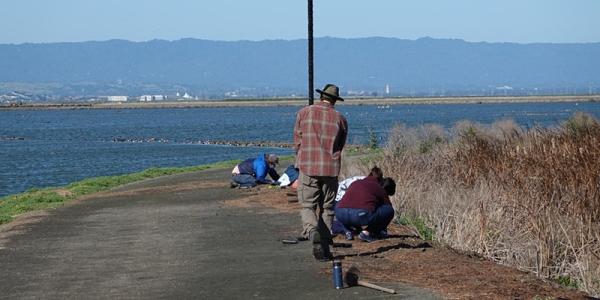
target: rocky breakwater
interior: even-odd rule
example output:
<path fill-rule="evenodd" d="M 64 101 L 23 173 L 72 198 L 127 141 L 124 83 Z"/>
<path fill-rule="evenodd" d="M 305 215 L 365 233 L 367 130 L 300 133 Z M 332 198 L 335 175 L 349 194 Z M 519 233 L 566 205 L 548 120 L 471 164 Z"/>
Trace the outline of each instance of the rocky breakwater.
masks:
<path fill-rule="evenodd" d="M 293 144 L 289 143 L 269 141 L 235 141 L 237 140 L 221 141 L 217 140 L 213 141 L 207 140 L 202 141 L 197 141 L 196 144 L 209 145 L 220 145 L 238 147 L 254 147 L 277 148 L 293 148 Z"/>
<path fill-rule="evenodd" d="M 161 143 L 184 144 L 213 145 L 217 145 L 239 147 L 254 147 L 277 148 L 291 148 L 294 146 L 290 143 L 270 141 L 251 141 L 229 140 L 174 140 L 158 137 L 115 137 L 110 141 L 118 143 Z"/>
<path fill-rule="evenodd" d="M 26 139 L 25 137 L 13 136 L 0 136 L 0 141 L 21 141 Z"/>
<path fill-rule="evenodd" d="M 110 141 L 121 143 L 164 143 L 179 144 L 202 145 L 215 145 L 220 146 L 243 147 L 273 148 L 282 148 L 291 149 L 294 147 L 293 143 L 270 141 L 253 141 L 231 140 L 174 140 L 158 137 L 115 137 Z M 345 150 L 355 150 L 368 147 L 364 145 L 346 145 Z"/>
<path fill-rule="evenodd" d="M 170 143 L 171 141 L 167 139 L 161 138 L 152 137 L 148 138 L 139 138 L 135 137 L 131 138 L 119 137 L 115 137 L 110 141 L 114 142 L 125 143 Z"/>

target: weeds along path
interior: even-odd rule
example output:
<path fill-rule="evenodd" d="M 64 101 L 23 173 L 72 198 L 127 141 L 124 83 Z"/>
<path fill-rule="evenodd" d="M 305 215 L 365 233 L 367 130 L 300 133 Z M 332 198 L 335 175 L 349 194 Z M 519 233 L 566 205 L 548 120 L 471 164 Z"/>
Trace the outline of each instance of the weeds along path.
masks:
<path fill-rule="evenodd" d="M 521 128 L 511 121 L 503 121 L 487 126 L 464 122 L 449 130 L 433 125 L 411 128 L 399 126 L 392 130 L 388 143 L 375 160 L 382 168 L 385 174 L 393 177 L 397 182 L 397 191 L 392 200 L 401 220 L 419 231 L 421 236 L 431 238 L 460 251 L 471 253 L 499 263 L 512 266 L 543 278 L 596 295 L 600 295 L 600 175 L 600 123 L 588 115 L 576 114 L 569 121 L 552 128 Z M 370 166 L 362 166 L 363 171 Z"/>

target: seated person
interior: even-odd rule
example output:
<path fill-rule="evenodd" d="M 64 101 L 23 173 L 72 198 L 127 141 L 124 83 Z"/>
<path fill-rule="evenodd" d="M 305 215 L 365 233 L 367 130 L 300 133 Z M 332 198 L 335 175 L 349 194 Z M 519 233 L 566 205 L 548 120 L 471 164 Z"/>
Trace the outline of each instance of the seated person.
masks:
<path fill-rule="evenodd" d="M 276 154 L 261 154 L 256 158 L 249 158 L 235 166 L 232 172 L 232 178 L 231 187 L 249 188 L 254 187 L 258 184 L 272 184 L 281 177 L 278 174 L 275 169 L 276 166 L 279 162 L 278 158 Z M 272 178 L 270 179 L 265 178 L 268 174 Z"/>
<path fill-rule="evenodd" d="M 336 207 L 335 212 L 336 219 L 347 228 L 362 228 L 363 225 L 368 227 L 359 234 L 359 239 L 364 241 L 371 242 L 387 236 L 387 227 L 394 216 L 394 210 L 388 197 L 395 193 L 395 184 L 394 180 L 388 177 L 381 180 L 374 176 L 370 175 L 363 179 L 352 183 Z"/>
<path fill-rule="evenodd" d="M 339 183 L 338 188 L 335 199 L 334 205 L 334 209 L 342 198 L 347 190 L 353 182 L 364 178 L 367 176 L 354 176 L 345 179 Z M 357 231 L 357 228 L 347 228 L 340 222 L 334 217 L 332 225 L 332 234 L 344 234 L 347 240 L 353 240 L 353 231 Z M 373 176 L 377 178 L 380 182 L 383 177 L 383 173 L 379 168 L 375 166 L 370 170 L 369 176 Z"/>
<path fill-rule="evenodd" d="M 289 165 L 281 176 L 277 181 L 278 183 L 281 187 L 286 187 L 288 186 L 293 187 L 295 183 L 297 186 L 297 180 L 299 176 L 299 169 L 297 168 L 293 165 Z"/>

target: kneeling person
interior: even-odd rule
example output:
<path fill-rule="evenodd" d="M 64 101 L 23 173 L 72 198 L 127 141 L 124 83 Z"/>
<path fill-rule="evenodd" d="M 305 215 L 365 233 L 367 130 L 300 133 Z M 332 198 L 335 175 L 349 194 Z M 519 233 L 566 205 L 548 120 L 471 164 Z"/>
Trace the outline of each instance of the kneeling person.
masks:
<path fill-rule="evenodd" d="M 394 180 L 388 177 L 381 180 L 374 176 L 367 176 L 365 179 L 359 180 L 352 183 L 338 204 L 335 210 L 335 216 L 345 227 L 349 228 L 366 226 L 368 227 L 359 234 L 359 239 L 364 241 L 371 242 L 387 235 L 387 227 L 394 216 L 394 210 L 388 197 L 395 193 L 395 184 Z"/>
<path fill-rule="evenodd" d="M 255 158 L 249 158 L 235 166 L 232 172 L 232 178 L 231 187 L 250 188 L 255 186 L 258 184 L 271 184 L 278 180 L 280 176 L 278 174 L 275 169 L 276 166 L 279 162 L 278 158 L 276 154 L 262 154 Z M 270 179 L 265 178 L 268 174 L 272 178 Z"/>

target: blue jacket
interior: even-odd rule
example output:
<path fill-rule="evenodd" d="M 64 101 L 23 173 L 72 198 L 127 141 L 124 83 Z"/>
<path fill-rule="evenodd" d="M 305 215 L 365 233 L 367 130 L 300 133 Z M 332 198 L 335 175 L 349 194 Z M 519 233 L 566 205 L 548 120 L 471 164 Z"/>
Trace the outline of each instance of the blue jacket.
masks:
<path fill-rule="evenodd" d="M 275 169 L 271 168 L 266 160 L 266 156 L 264 153 L 255 158 L 249 158 L 239 164 L 238 167 L 240 174 L 248 174 L 254 176 L 258 182 L 263 183 L 270 183 L 271 181 L 266 179 L 267 174 L 274 180 L 279 179 L 279 176 Z"/>

